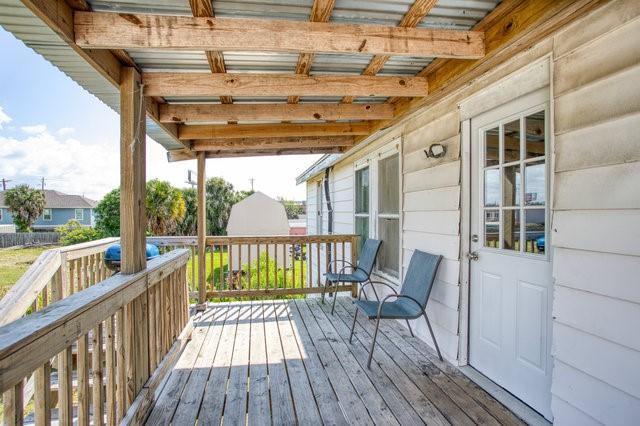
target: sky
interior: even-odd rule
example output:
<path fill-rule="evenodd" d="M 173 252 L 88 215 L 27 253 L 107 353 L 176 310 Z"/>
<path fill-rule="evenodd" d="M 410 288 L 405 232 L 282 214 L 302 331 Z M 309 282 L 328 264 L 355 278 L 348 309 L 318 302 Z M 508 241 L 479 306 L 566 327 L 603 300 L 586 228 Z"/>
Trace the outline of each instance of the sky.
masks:
<path fill-rule="evenodd" d="M 23 183 L 40 187 L 41 177 L 45 177 L 45 188 L 85 196 L 98 200 L 109 191 L 119 185 L 119 115 L 9 33 L 0 27 L 0 49 L 4 58 L 12 58 L 0 62 L 0 177 L 10 180 L 8 187 Z M 207 177 L 219 176 L 232 183 L 236 190 L 247 190 L 251 188 L 250 178 L 254 178 L 254 188 L 270 196 L 300 200 L 305 199 L 305 185 L 296 186 L 294 178 L 318 159 L 319 155 L 207 159 Z M 178 187 L 186 187 L 187 170 L 196 170 L 196 160 L 168 164 L 165 149 L 148 137 L 147 142 L 147 179 L 163 179 Z"/>

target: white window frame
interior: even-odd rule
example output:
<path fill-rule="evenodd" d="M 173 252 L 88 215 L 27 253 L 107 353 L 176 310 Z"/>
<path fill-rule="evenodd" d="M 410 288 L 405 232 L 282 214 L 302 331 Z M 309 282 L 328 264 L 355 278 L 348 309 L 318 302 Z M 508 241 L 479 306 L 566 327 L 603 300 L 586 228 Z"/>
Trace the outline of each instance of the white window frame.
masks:
<path fill-rule="evenodd" d="M 369 166 L 369 238 L 379 238 L 379 229 L 378 221 L 382 218 L 390 218 L 398 220 L 398 276 L 394 277 L 378 269 L 376 264 L 373 272 L 378 276 L 393 284 L 399 284 L 402 280 L 404 271 L 402 238 L 403 184 L 401 138 L 396 138 L 381 148 L 365 157 L 358 160 L 353 164 L 353 186 L 354 190 L 353 203 L 353 209 L 354 215 L 353 228 L 355 233 L 355 216 L 366 217 L 366 214 L 355 214 L 355 200 L 356 184 L 355 171 Z M 378 162 L 381 160 L 392 156 L 398 154 L 399 170 L 399 185 L 398 192 L 399 202 L 398 214 L 379 214 L 379 190 L 378 186 L 379 168 Z"/>
<path fill-rule="evenodd" d="M 0 222 L 3 218 L 3 208 L 0 208 Z"/>
<path fill-rule="evenodd" d="M 84 209 L 80 208 L 76 208 L 74 212 L 74 216 L 75 220 L 80 221 L 78 222 L 84 221 Z M 78 217 L 78 213 L 80 212 L 80 217 Z"/>
<path fill-rule="evenodd" d="M 317 202 L 316 211 L 316 235 L 323 235 L 324 218 L 323 209 L 323 200 L 324 192 L 323 177 L 316 183 L 316 204 Z"/>
<path fill-rule="evenodd" d="M 51 208 L 47 208 L 43 209 L 43 221 L 52 221 L 53 216 Z M 47 219 L 47 212 L 49 217 Z"/>

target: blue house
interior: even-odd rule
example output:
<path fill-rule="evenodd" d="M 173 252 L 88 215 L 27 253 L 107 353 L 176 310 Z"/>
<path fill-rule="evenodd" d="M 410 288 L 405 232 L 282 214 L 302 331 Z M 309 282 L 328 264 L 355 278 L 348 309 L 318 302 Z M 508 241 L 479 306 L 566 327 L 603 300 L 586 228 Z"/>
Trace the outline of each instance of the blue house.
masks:
<path fill-rule="evenodd" d="M 93 226 L 94 221 L 93 216 L 93 209 L 97 202 L 83 196 L 67 194 L 53 190 L 45 190 L 45 208 L 42 215 L 36 220 L 32 226 L 32 230 L 52 230 L 57 227 L 66 224 L 70 219 L 75 219 L 83 225 L 89 226 Z M 9 211 L 4 199 L 4 192 L 0 192 L 0 225 L 8 225 L 13 224 L 13 217 Z"/>

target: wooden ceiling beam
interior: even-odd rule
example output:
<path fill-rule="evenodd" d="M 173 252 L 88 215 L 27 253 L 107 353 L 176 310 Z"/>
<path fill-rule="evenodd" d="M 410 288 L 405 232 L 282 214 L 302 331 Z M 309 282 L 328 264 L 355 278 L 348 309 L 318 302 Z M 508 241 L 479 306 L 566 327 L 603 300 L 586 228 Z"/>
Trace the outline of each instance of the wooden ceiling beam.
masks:
<path fill-rule="evenodd" d="M 431 10 L 437 2 L 437 0 L 416 0 L 402 18 L 398 26 L 405 28 L 415 28 Z M 365 69 L 362 74 L 371 76 L 375 75 L 381 71 L 386 63 L 390 59 L 390 55 L 375 55 L 371 60 Z M 352 103 L 355 97 L 347 96 L 341 100 L 345 103 Z"/>
<path fill-rule="evenodd" d="M 258 121 L 275 120 L 284 121 L 307 120 L 329 121 L 344 120 L 380 120 L 393 118 L 394 110 L 393 104 L 329 104 L 302 103 L 304 104 L 235 104 L 231 105 L 219 104 L 161 104 L 159 110 L 159 120 L 164 123 L 183 123 L 190 124 L 235 121 Z"/>
<path fill-rule="evenodd" d="M 355 141 L 352 136 L 323 136 L 319 137 L 283 137 L 261 138 L 237 138 L 227 139 L 223 138 L 199 140 L 194 141 L 191 145 L 191 150 L 196 151 L 225 151 L 242 150 L 287 149 L 309 149 L 322 148 L 349 147 L 353 146 Z"/>
<path fill-rule="evenodd" d="M 194 17 L 214 17 L 213 4 L 213 0 L 188 0 Z M 205 52 L 210 69 L 212 73 L 226 73 L 226 67 L 222 51 L 210 50 Z M 231 96 L 221 96 L 220 99 L 221 103 L 226 104 L 230 104 L 234 102 Z"/>
<path fill-rule="evenodd" d="M 335 4 L 335 0 L 314 0 L 309 21 L 312 22 L 328 22 L 329 20 Z M 309 75 L 315 54 L 311 52 L 306 52 L 299 55 L 295 70 L 296 74 Z M 289 96 L 287 103 L 294 104 L 299 102 L 299 96 Z"/>
<path fill-rule="evenodd" d="M 311 149 L 307 148 L 289 149 L 237 150 L 206 151 L 206 158 L 234 158 L 243 157 L 266 156 L 296 155 L 323 154 L 340 153 L 345 152 L 346 148 L 342 147 L 334 147 L 330 148 L 315 148 Z M 167 157 L 169 162 L 188 161 L 196 158 L 196 151 L 183 150 L 167 151 Z"/>
<path fill-rule="evenodd" d="M 238 74 L 180 73 L 157 72 L 143 74 L 146 96 L 188 96 L 193 97 L 230 95 L 231 96 L 288 96 L 292 95 L 305 96 L 413 96 L 426 96 L 428 92 L 427 80 L 421 77 L 369 76 L 337 75 L 307 76 L 288 74 Z"/>
<path fill-rule="evenodd" d="M 371 122 L 336 122 L 332 123 L 317 123 L 305 124 L 289 123 L 267 124 L 238 124 L 216 125 L 179 125 L 178 130 L 178 135 L 181 140 L 236 138 L 294 137 L 346 136 L 351 135 L 368 135 L 371 131 Z"/>
<path fill-rule="evenodd" d="M 112 13 L 104 12 L 76 12 L 74 22 L 76 44 L 84 48 L 99 49 L 171 49 L 221 51 L 278 51 L 364 54 L 475 59 L 484 57 L 484 36 L 483 32 L 438 29 L 389 27 L 377 25 L 348 24 L 229 18 L 212 18 Z"/>

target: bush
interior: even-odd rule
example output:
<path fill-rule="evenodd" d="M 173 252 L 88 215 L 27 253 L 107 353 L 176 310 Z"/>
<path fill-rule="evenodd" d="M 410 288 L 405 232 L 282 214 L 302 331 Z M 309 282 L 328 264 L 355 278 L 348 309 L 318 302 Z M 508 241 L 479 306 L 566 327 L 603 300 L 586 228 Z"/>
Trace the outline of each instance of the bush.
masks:
<path fill-rule="evenodd" d="M 60 241 L 62 245 L 71 245 L 96 240 L 102 237 L 100 233 L 95 229 L 81 225 L 78 221 L 72 219 L 66 224 L 56 228 L 56 232 L 60 233 Z"/>

